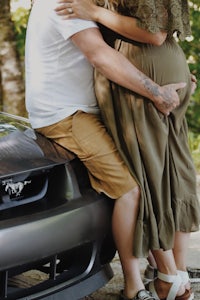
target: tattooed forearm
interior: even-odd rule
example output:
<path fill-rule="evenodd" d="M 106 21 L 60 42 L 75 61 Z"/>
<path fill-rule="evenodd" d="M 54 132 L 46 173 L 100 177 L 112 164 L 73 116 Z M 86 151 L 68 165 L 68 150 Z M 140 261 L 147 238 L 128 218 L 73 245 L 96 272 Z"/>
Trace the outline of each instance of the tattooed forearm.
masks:
<path fill-rule="evenodd" d="M 186 83 L 181 83 L 171 84 L 163 86 L 162 87 L 156 84 L 150 79 L 144 75 L 143 74 L 142 79 L 146 91 L 147 89 L 150 95 L 150 99 L 154 99 L 152 100 L 157 109 L 161 112 L 166 115 L 169 115 L 170 112 L 178 106 L 180 102 L 178 94 L 176 90 L 184 87 Z"/>
<path fill-rule="evenodd" d="M 149 90 L 150 93 L 155 96 L 158 96 L 159 94 L 158 87 L 160 86 L 155 85 L 148 77 L 144 76 L 143 75 L 144 85 L 147 90 Z"/>

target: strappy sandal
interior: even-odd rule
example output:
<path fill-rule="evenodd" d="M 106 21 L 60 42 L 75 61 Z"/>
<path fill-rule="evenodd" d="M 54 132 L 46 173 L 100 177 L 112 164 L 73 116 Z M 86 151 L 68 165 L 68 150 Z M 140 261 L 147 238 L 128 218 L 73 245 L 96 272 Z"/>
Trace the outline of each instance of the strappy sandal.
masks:
<path fill-rule="evenodd" d="M 155 268 L 148 264 L 145 270 L 144 275 L 144 283 L 145 285 L 149 283 L 151 281 L 157 278 L 157 272 L 158 272 L 157 268 Z M 177 270 L 177 272 L 181 277 L 183 285 L 187 285 L 186 284 L 191 282 L 191 280 L 187 271 L 185 271 Z M 189 288 L 185 288 L 190 292 L 190 296 L 189 300 L 193 300 L 194 298 L 194 294 L 191 287 L 188 289 Z"/>
<path fill-rule="evenodd" d="M 158 270 L 159 269 L 155 268 L 149 264 L 148 264 L 144 272 L 144 276 L 143 281 L 145 285 L 151 281 L 157 278 L 157 274 Z M 183 271 L 177 270 L 178 273 L 181 277 L 184 285 L 185 285 L 189 282 L 190 284 L 193 280 L 192 276 L 194 272 L 190 270 L 190 268 L 189 267 L 188 271 Z M 198 282 L 199 281 L 198 279 L 200 278 L 197 278 Z M 194 281 L 195 282 L 196 282 L 195 278 Z M 189 274 L 190 272 L 190 276 Z"/>
<path fill-rule="evenodd" d="M 167 298 L 161 299 L 159 298 L 154 286 L 154 281 L 151 281 L 148 285 L 148 289 L 151 293 L 156 299 L 165 300 L 189 300 L 191 295 L 190 291 L 188 290 L 186 290 L 184 294 L 179 296 L 176 296 L 179 289 L 182 284 L 183 284 L 181 276 L 179 274 L 175 275 L 170 275 L 164 274 L 158 271 L 158 276 L 156 277 L 163 281 L 168 283 L 172 283 L 172 284 L 169 290 Z"/>
<path fill-rule="evenodd" d="M 190 280 L 189 275 L 187 271 L 182 271 L 178 270 L 177 272 L 181 277 L 183 285 L 187 285 L 185 284 L 190 283 Z M 193 300 L 194 298 L 194 294 L 191 287 L 189 289 L 185 289 L 188 290 L 190 292 L 190 296 L 189 300 Z"/>
<path fill-rule="evenodd" d="M 135 297 L 131 298 L 132 299 L 126 297 L 123 293 L 123 291 L 120 292 L 119 300 L 157 300 L 157 298 L 154 298 L 149 291 L 148 291 L 144 289 L 139 291 L 138 291 L 137 295 Z"/>

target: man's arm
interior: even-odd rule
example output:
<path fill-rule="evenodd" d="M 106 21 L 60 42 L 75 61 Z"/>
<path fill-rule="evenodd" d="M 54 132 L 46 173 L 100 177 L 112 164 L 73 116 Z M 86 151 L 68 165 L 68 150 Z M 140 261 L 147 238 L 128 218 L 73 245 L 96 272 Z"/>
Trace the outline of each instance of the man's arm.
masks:
<path fill-rule="evenodd" d="M 167 116 L 179 103 L 179 98 L 176 90 L 182 88 L 187 84 L 183 83 L 177 83 L 171 84 L 161 87 L 140 71 L 123 56 L 123 55 L 112 48 L 105 43 L 100 32 L 98 28 L 91 28 L 79 32 L 72 36 L 72 40 L 77 47 L 81 50 L 93 66 L 97 69 L 106 77 L 112 81 L 126 88 L 144 96 L 150 99 L 154 104 L 158 110 Z"/>
<path fill-rule="evenodd" d="M 137 18 L 121 15 L 103 7 L 98 6 L 91 1 L 87 0 L 58 0 L 58 5 L 55 9 L 58 15 L 63 16 L 64 19 L 80 18 L 81 19 L 91 20 L 95 22 L 100 23 L 114 31 L 130 39 L 140 42 L 153 44 L 159 46 L 165 41 L 167 34 L 166 32 L 161 31 L 154 33 L 148 31 L 137 26 Z"/>

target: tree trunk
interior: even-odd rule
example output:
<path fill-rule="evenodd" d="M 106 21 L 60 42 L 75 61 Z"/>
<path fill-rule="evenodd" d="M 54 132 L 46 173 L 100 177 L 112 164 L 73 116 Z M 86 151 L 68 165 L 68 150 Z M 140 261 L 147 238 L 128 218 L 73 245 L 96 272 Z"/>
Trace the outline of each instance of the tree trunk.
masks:
<path fill-rule="evenodd" d="M 22 69 L 17 51 L 15 38 L 14 27 L 13 23 L 11 19 L 10 6 L 10 0 L 0 0 L 0 57 L 0 109 L 3 111 L 14 114 L 24 116 L 26 115 L 25 104 L 25 88 L 24 81 L 22 73 Z"/>

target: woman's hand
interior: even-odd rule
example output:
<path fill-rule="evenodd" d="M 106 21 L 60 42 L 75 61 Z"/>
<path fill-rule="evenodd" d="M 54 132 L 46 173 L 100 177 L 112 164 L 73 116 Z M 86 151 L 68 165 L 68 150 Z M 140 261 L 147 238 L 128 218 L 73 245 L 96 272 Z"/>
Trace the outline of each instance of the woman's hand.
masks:
<path fill-rule="evenodd" d="M 149 43 L 158 46 L 162 44 L 165 41 L 167 34 L 166 32 L 160 31 L 156 33 L 152 33 L 141 28 L 137 24 L 137 19 L 132 17 L 124 16 L 100 6 L 95 5 L 92 0 L 58 0 L 58 5 L 55 9 L 56 13 L 66 19 L 78 18 L 87 20 L 91 20 L 95 22 L 100 23 L 105 26 L 114 31 L 130 39 L 140 42 L 145 43 Z"/>
<path fill-rule="evenodd" d="M 98 9 L 98 7 L 94 4 L 93 4 L 92 0 L 59 0 L 57 1 L 58 5 L 55 9 L 56 13 L 61 16 L 65 19 L 75 18 L 79 18 L 83 19 L 96 21 L 96 12 Z"/>
<path fill-rule="evenodd" d="M 195 91 L 197 86 L 197 79 L 195 75 L 193 74 L 191 74 L 191 94 L 194 94 Z"/>

